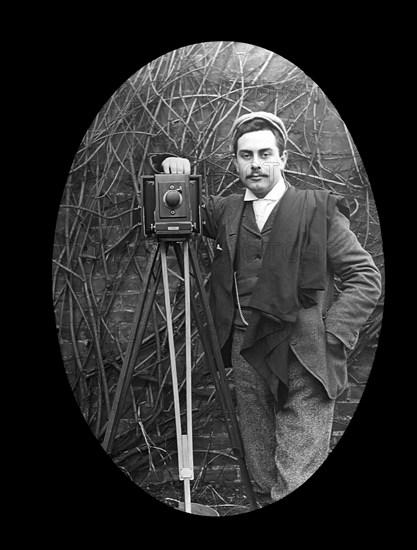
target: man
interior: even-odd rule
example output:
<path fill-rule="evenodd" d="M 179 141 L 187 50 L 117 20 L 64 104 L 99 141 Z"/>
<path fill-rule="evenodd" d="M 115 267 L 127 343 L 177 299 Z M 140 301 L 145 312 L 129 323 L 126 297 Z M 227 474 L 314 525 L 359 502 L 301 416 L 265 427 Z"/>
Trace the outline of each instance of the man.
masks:
<path fill-rule="evenodd" d="M 354 348 L 361 328 L 375 307 L 381 291 L 380 275 L 371 257 L 361 246 L 349 226 L 349 213 L 343 198 L 327 191 L 301 190 L 289 185 L 282 176 L 287 158 L 286 144 L 287 134 L 283 121 L 272 113 L 252 112 L 237 118 L 232 128 L 234 163 L 246 192 L 225 197 L 211 196 L 204 201 L 203 214 L 204 234 L 215 240 L 210 289 L 210 302 L 220 345 L 225 356 L 229 351 L 234 372 L 239 419 L 247 464 L 262 504 L 279 500 L 305 482 L 319 467 L 328 455 L 335 401 L 347 386 L 346 351 Z M 168 157 L 161 163 L 165 173 L 190 173 L 190 165 L 187 159 Z M 334 300 L 334 275 L 340 278 L 340 292 Z"/>

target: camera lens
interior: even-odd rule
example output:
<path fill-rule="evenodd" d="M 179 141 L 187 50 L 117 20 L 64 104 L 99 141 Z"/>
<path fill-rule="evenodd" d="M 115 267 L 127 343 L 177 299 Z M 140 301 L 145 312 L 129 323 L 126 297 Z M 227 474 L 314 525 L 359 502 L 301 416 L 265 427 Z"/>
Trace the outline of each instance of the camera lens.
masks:
<path fill-rule="evenodd" d="M 181 194 L 176 190 L 170 190 L 165 193 L 164 197 L 164 201 L 167 206 L 173 208 L 178 206 L 181 202 Z"/>

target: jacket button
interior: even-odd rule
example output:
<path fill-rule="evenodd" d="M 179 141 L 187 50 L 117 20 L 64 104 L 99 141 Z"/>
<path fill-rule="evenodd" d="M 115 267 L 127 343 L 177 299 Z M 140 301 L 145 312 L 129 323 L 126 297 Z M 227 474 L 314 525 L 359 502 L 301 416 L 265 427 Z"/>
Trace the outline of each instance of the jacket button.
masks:
<path fill-rule="evenodd" d="M 297 340 L 293 339 L 295 340 L 291 340 L 290 343 L 291 346 L 295 346 L 297 344 Z"/>

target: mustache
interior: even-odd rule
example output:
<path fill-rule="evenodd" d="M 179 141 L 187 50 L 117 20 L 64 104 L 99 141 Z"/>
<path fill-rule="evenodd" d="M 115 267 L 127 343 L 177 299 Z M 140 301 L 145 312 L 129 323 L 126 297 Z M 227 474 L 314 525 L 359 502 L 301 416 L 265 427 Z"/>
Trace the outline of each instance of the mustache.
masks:
<path fill-rule="evenodd" d="M 270 174 L 266 174 L 260 171 L 253 171 L 246 175 L 248 176 L 245 176 L 249 178 L 252 177 L 260 177 L 258 176 L 268 177 L 269 175 Z"/>

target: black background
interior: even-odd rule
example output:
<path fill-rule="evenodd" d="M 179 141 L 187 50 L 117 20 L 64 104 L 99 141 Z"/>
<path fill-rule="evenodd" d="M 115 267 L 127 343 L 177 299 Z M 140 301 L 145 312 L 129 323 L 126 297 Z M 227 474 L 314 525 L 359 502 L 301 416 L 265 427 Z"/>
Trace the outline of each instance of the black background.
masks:
<path fill-rule="evenodd" d="M 127 533 L 140 547 L 147 543 L 196 545 L 205 538 L 210 546 L 236 542 L 238 536 L 248 530 L 277 538 L 277 543 L 306 536 L 319 545 L 337 541 L 337 537 L 355 544 L 366 532 L 372 536 L 391 527 L 397 501 L 398 469 L 391 467 L 395 458 L 402 453 L 396 432 L 395 394 L 390 373 L 391 342 L 390 259 L 392 238 L 388 213 L 392 175 L 387 156 L 392 140 L 389 135 L 392 99 L 387 71 L 391 61 L 382 34 L 373 34 L 367 25 L 342 31 L 335 21 L 323 31 L 320 18 L 303 32 L 290 20 L 276 22 L 248 17 L 248 24 L 231 21 L 222 32 L 179 21 L 177 17 L 167 17 L 164 25 L 152 18 L 132 23 L 126 13 L 122 33 L 105 24 L 70 28 L 54 27 L 38 42 L 35 56 L 28 50 L 27 62 L 36 77 L 27 116 L 31 127 L 41 129 L 42 140 L 29 131 L 29 147 L 39 151 L 37 164 L 28 185 L 36 184 L 41 204 L 32 207 L 36 214 L 36 232 L 42 244 L 36 250 L 36 281 L 42 304 L 35 310 L 34 331 L 36 335 L 33 366 L 35 419 L 31 422 L 35 439 L 25 469 L 32 472 L 21 496 L 22 509 L 37 513 L 37 530 L 44 534 L 58 528 L 63 541 L 70 537 L 79 542 L 105 540 L 112 533 L 121 542 Z M 316 82 L 338 111 L 350 132 L 368 173 L 381 223 L 387 277 L 386 302 L 381 339 L 373 369 L 363 397 L 345 434 L 324 466 L 301 488 L 282 501 L 257 512 L 213 520 L 176 512 L 150 498 L 131 483 L 104 453 L 85 424 L 69 389 L 58 344 L 52 307 L 50 265 L 57 212 L 72 160 L 83 137 L 101 107 L 125 80 L 144 65 L 163 54 L 189 44 L 220 40 L 242 41 L 266 48 L 290 60 Z M 191 535 L 191 528 L 197 527 L 200 536 Z"/>

